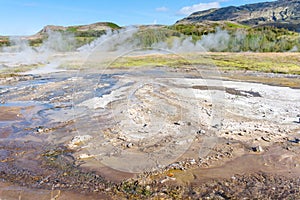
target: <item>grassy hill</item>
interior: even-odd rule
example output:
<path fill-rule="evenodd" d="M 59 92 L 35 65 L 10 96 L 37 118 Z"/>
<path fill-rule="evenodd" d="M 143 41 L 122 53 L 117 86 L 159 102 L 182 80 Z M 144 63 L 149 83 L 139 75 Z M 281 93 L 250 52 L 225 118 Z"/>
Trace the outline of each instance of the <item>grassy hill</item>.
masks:
<path fill-rule="evenodd" d="M 87 25 L 69 26 L 68 27 L 51 25 L 45 26 L 42 30 L 35 34 L 31 36 L 27 36 L 21 37 L 23 39 L 28 41 L 30 46 L 37 46 L 41 45 L 44 40 L 49 36 L 48 32 L 58 32 L 65 36 L 73 36 L 75 39 L 76 45 L 75 43 L 74 47 L 79 47 L 94 40 L 95 39 L 106 33 L 106 31 L 110 29 L 113 30 L 117 30 L 121 28 L 117 24 L 109 22 L 100 22 L 96 23 Z M 10 46 L 11 44 L 9 37 L 0 36 L 0 47 L 3 46 Z"/>

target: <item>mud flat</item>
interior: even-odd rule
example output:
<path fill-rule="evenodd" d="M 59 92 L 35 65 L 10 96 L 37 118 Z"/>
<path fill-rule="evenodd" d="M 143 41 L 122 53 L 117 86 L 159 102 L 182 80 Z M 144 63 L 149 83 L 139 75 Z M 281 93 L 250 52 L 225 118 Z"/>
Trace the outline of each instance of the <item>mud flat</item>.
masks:
<path fill-rule="evenodd" d="M 0 199 L 30 199 L 33 194 L 36 198 L 77 199 L 121 198 L 168 199 L 184 198 L 207 199 L 250 199 L 254 197 L 261 199 L 300 198 L 299 118 L 300 110 L 300 87 L 287 87 L 284 83 L 270 84 L 273 77 L 262 73 L 253 75 L 235 71 L 236 76 L 230 76 L 225 73 L 211 74 L 207 71 L 160 67 L 113 69 L 102 71 L 73 71 L 36 75 L 24 75 L 14 79 L 1 78 L 0 95 L 0 174 L 1 182 Z M 292 77 L 278 77 L 297 83 L 298 76 Z M 263 77 L 263 81 L 256 77 Z"/>

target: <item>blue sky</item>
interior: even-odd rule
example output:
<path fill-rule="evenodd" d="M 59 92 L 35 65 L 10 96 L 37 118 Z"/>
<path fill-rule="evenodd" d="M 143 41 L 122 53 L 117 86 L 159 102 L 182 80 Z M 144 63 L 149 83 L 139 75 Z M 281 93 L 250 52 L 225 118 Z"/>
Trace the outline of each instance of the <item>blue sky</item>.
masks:
<path fill-rule="evenodd" d="M 144 24 L 172 24 L 194 11 L 206 9 L 213 7 L 222 7 L 234 5 L 234 6 L 252 3 L 262 2 L 268 0 L 118 0 L 58 0 L 0 0 L 0 35 L 30 35 L 40 31 L 44 25 L 61 25 L 65 26 L 72 25 L 86 24 L 105 21 L 110 21 L 122 26 Z"/>

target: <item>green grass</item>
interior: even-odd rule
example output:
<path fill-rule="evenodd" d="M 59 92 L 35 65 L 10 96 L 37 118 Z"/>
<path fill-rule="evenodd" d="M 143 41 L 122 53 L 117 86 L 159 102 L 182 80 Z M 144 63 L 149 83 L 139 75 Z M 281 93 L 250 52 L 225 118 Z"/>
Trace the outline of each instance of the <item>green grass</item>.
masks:
<path fill-rule="evenodd" d="M 226 25 L 224 26 L 229 28 L 236 29 L 244 29 L 242 28 L 246 29 L 244 28 L 249 28 L 249 26 L 236 23 L 228 22 L 223 23 Z"/>
<path fill-rule="evenodd" d="M 114 23 L 110 22 L 106 22 L 106 25 L 113 29 L 120 29 L 121 27 Z"/>
<path fill-rule="evenodd" d="M 254 71 L 278 73 L 289 74 L 300 74 L 300 57 L 299 53 L 209 53 L 208 55 L 204 55 L 206 59 L 211 59 L 211 62 L 215 64 L 216 66 L 222 70 L 245 70 Z M 194 64 L 204 64 L 202 58 L 193 60 Z"/>
<path fill-rule="evenodd" d="M 118 68 L 143 67 L 161 67 L 184 68 L 191 68 L 201 66 L 215 66 L 222 71 L 229 71 L 233 70 L 242 71 L 255 71 L 271 73 L 294 74 L 300 75 L 300 53 L 195 53 L 191 54 L 178 55 L 170 54 L 165 55 L 161 54 L 154 55 L 154 54 L 142 56 L 128 56 L 119 58 L 112 63 L 108 60 L 102 63 L 87 63 L 86 67 L 93 69 L 101 67 Z M 13 68 L 5 68 L 0 71 L 1 76 L 12 76 L 19 73 L 32 70 L 42 66 L 37 64 L 35 65 L 21 66 Z M 66 63 L 61 66 L 62 68 L 71 70 L 74 69 L 81 69 L 83 66 L 70 63 Z"/>
<path fill-rule="evenodd" d="M 124 57 L 113 62 L 110 67 L 115 68 L 139 67 L 150 67 L 154 66 L 154 67 L 158 66 L 163 67 L 163 66 L 172 67 L 180 67 L 191 64 L 188 61 L 181 57 L 174 55 L 148 55 L 146 56 L 134 56 Z"/>
<path fill-rule="evenodd" d="M 127 67 L 150 66 L 156 66 L 179 67 L 191 67 L 199 65 L 214 65 L 221 70 L 244 70 L 264 72 L 272 73 L 295 74 L 300 74 L 300 53 L 206 53 L 200 54 L 195 54 L 183 55 L 183 57 L 174 55 L 158 55 L 136 56 L 123 57 L 112 64 L 110 67 Z"/>
<path fill-rule="evenodd" d="M 73 33 L 77 31 L 78 29 L 78 27 L 72 26 L 70 27 L 68 27 L 66 31 L 70 32 L 74 32 Z"/>
<path fill-rule="evenodd" d="M 8 76 L 12 75 L 28 71 L 41 67 L 41 65 L 39 64 L 35 64 L 33 65 L 22 65 L 17 67 L 13 67 L 5 68 L 1 70 L 0 69 L 0 74 L 4 75 L 2 76 L 10 75 Z"/>

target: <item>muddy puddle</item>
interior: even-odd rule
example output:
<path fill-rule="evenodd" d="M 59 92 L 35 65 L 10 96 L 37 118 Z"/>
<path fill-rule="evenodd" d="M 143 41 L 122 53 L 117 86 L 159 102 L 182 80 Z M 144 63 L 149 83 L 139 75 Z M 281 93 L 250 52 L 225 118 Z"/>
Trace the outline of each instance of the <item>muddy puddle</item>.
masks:
<path fill-rule="evenodd" d="M 287 197 L 300 197 L 299 189 L 300 161 L 298 156 L 300 152 L 298 115 L 300 114 L 300 90 L 295 87 L 282 87 L 261 83 L 241 82 L 231 79 L 213 78 L 204 79 L 193 71 L 161 68 L 146 68 L 137 70 L 125 70 L 119 69 L 102 71 L 62 72 L 40 75 L 26 75 L 13 79 L 1 78 L 0 93 L 0 176 L 1 181 L 0 198 L 7 199 L 61 199 L 154 198 L 185 198 L 189 196 L 204 198 L 247 197 L 252 195 L 245 186 L 247 180 L 255 185 L 264 180 L 270 180 L 266 186 L 277 188 L 279 184 L 293 185 L 292 189 L 284 186 L 270 193 L 272 197 L 290 192 Z M 259 197 L 267 197 L 260 191 L 267 190 L 262 186 L 253 186 Z M 238 188 L 230 188 L 236 179 Z"/>

